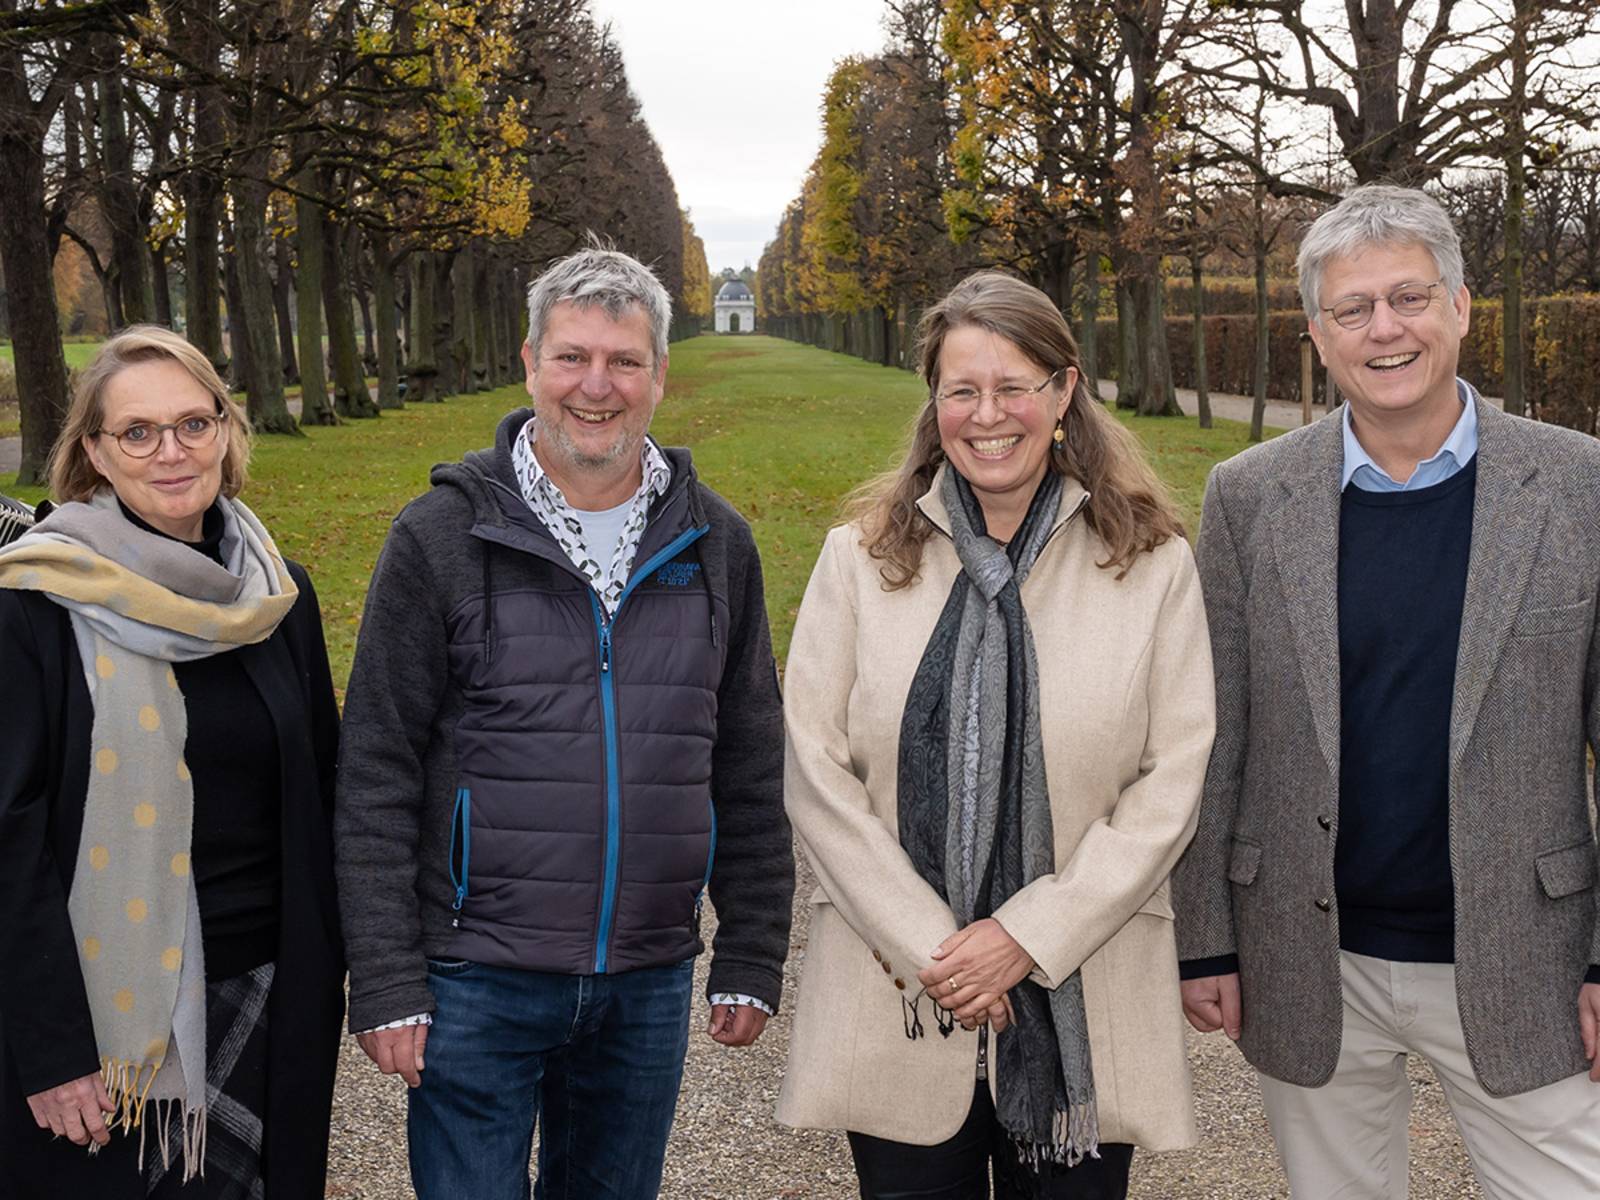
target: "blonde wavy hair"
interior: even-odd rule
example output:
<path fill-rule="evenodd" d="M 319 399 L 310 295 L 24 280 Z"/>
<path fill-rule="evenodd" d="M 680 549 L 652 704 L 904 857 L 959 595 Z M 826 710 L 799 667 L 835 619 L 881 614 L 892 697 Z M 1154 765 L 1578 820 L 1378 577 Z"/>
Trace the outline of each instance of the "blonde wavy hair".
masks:
<path fill-rule="evenodd" d="M 845 502 L 845 517 L 860 527 L 864 546 L 880 566 L 886 591 L 906 587 L 917 579 L 924 546 L 934 528 L 916 506 L 945 458 L 940 442 L 934 397 L 939 387 L 940 357 L 945 337 L 956 327 L 975 326 L 1007 339 L 1045 372 L 1060 373 L 1070 366 L 1078 371 L 1072 401 L 1062 422 L 1064 441 L 1052 444 L 1047 469 L 1075 479 L 1091 494 L 1083 515 L 1107 551 L 1098 566 L 1124 576 L 1138 557 L 1185 531 L 1165 486 L 1150 467 L 1137 440 L 1097 402 L 1082 374 L 1079 351 L 1067 321 L 1044 293 L 1023 281 L 998 271 L 981 271 L 965 278 L 922 317 L 918 332 L 922 372 L 930 395 L 914 422 L 902 464 L 860 486 Z"/>
<path fill-rule="evenodd" d="M 111 379 L 128 366 L 168 358 L 186 370 L 216 401 L 218 413 L 224 415 L 223 432 L 226 442 L 221 468 L 221 493 L 228 498 L 236 497 L 246 483 L 252 431 L 245 410 L 231 397 L 226 386 L 204 353 L 173 331 L 154 325 L 133 325 L 106 340 L 90 362 L 76 374 L 67 414 L 50 456 L 48 470 L 51 495 L 54 502 L 88 501 L 105 482 L 84 449 L 84 440 L 103 430 L 105 390 Z"/>

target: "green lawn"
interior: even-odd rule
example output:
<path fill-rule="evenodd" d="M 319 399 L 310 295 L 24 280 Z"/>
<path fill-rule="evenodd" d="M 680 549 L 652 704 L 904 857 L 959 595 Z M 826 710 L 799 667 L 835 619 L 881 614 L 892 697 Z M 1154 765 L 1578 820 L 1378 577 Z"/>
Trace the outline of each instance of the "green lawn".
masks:
<path fill-rule="evenodd" d="M 69 341 L 64 343 L 63 350 L 66 363 L 70 370 L 85 365 L 99 348 L 101 340 Z M 13 358 L 12 344 L 8 341 L 0 341 L 0 358 L 9 361 Z"/>
<path fill-rule="evenodd" d="M 699 474 L 750 518 L 762 551 L 775 641 L 780 655 L 786 651 L 793 619 L 823 535 L 836 518 L 840 499 L 855 483 L 895 462 L 908 424 L 925 394 L 915 375 L 777 339 L 702 337 L 673 346 L 667 396 L 652 428 L 664 443 L 692 446 Z M 265 521 L 286 553 L 309 566 L 321 598 L 336 681 L 347 677 L 367 577 L 394 512 L 427 486 L 429 466 L 488 443 L 502 413 L 526 400 L 519 387 L 390 412 L 379 419 L 308 431 L 305 437 L 261 437 L 244 498 Z M 1191 418 L 1129 418 L 1183 507 L 1192 532 L 1209 466 L 1247 446 L 1247 426 L 1224 421 L 1203 432 Z M 36 500 L 41 492 L 10 488 L 11 478 L 0 476 L 0 490 Z"/>

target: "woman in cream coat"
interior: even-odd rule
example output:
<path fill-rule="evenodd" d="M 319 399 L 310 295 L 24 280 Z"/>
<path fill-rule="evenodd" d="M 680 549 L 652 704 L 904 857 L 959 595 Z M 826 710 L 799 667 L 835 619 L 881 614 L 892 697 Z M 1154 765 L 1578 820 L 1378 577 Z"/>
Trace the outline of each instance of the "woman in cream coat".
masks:
<path fill-rule="evenodd" d="M 851 522 L 830 532 L 798 616 L 786 674 L 787 808 L 818 880 L 779 1119 L 792 1126 L 847 1129 L 864 1200 L 987 1198 L 992 1159 L 997 1196 L 1124 1197 L 1133 1145 L 1162 1151 L 1192 1144 L 1195 1131 L 1180 1012 L 1168 874 L 1191 835 L 1213 732 L 1214 697 L 1208 637 L 1193 560 L 1174 510 L 1131 437 L 1095 402 L 1079 376 L 1077 349 L 1066 323 L 1044 293 L 1006 275 L 987 271 L 967 278 L 923 319 L 923 370 L 931 390 L 904 463 L 858 496 Z"/>

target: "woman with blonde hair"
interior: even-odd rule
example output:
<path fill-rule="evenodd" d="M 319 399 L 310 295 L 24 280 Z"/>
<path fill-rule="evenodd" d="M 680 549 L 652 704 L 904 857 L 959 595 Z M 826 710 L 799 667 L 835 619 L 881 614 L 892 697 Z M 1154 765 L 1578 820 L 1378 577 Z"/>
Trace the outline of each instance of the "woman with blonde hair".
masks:
<path fill-rule="evenodd" d="M 82 372 L 49 468 L 55 511 L 0 553 L 0 656 L 13 702 L 0 730 L 0 1192 L 17 1197 L 319 1198 L 322 1194 L 344 975 L 332 875 L 331 810 L 338 720 L 315 595 L 302 568 L 282 558 L 260 521 L 236 498 L 245 481 L 251 431 L 206 357 L 171 331 L 143 325 L 114 335 Z"/>
<path fill-rule="evenodd" d="M 1173 507 L 1130 436 L 1091 396 L 1068 325 L 1043 292 L 1005 274 L 983 271 L 964 280 L 923 318 L 921 358 L 929 390 L 903 464 L 859 492 L 847 523 L 830 532 L 800 608 L 786 670 L 786 806 L 818 881 L 779 1118 L 793 1126 L 846 1128 L 864 1200 L 968 1200 L 996 1196 L 1124 1197 L 1134 1145 L 1161 1151 L 1194 1141 L 1167 876 L 1191 835 L 1213 732 L 1213 688 L 1207 631 L 1192 557 Z"/>

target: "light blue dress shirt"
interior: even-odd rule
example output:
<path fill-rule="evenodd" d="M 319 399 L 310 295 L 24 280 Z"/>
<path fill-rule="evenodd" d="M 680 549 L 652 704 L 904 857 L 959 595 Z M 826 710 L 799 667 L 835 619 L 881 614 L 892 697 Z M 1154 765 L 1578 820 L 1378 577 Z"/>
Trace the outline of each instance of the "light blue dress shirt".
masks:
<path fill-rule="evenodd" d="M 1431 457 L 1419 463 L 1406 483 L 1397 482 L 1378 465 L 1360 444 L 1353 429 L 1350 406 L 1346 403 L 1343 421 L 1343 466 L 1341 480 L 1341 491 L 1353 482 L 1357 488 L 1370 492 L 1414 491 L 1444 482 L 1472 460 L 1478 448 L 1477 394 L 1470 384 L 1457 378 L 1456 385 L 1463 407 L 1461 415 L 1440 449 Z"/>

